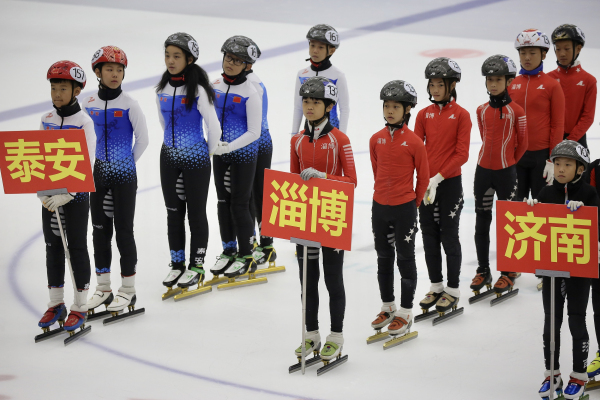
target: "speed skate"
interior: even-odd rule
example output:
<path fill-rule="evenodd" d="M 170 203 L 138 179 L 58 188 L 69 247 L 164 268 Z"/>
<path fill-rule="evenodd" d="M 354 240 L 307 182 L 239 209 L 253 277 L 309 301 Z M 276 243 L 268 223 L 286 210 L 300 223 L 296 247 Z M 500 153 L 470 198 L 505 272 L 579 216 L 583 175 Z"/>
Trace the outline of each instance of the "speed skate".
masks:
<path fill-rule="evenodd" d="M 112 324 L 145 314 L 145 308 L 141 308 L 135 311 L 135 306 L 137 298 L 135 294 L 130 294 L 119 292 L 113 301 L 107 309 L 111 313 L 112 317 L 108 318 L 103 321 L 103 325 L 108 325 Z M 129 312 L 122 312 L 126 307 Z"/>

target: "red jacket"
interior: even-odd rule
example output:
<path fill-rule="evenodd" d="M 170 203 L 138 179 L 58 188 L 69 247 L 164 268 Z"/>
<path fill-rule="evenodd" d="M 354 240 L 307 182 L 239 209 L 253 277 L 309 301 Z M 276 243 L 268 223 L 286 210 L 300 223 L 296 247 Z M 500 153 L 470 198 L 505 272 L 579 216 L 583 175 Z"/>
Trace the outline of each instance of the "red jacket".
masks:
<path fill-rule="evenodd" d="M 500 119 L 500 109 L 491 107 L 489 102 L 479 106 L 477 110 L 477 120 L 481 137 L 483 143 L 479 153 L 478 161 L 478 165 L 487 169 L 498 170 L 507 168 L 517 163 L 527 149 L 528 142 L 527 135 L 527 121 L 523 108 L 514 102 L 502 107 L 502 119 Z"/>
<path fill-rule="evenodd" d="M 417 207 L 421 202 L 429 182 L 429 170 L 426 151 L 423 143 L 405 124 L 402 129 L 395 129 L 392 134 L 387 126 L 372 136 L 370 140 L 370 154 L 375 182 L 373 200 L 383 205 L 400 205 L 416 199 Z M 416 190 L 413 190 L 413 178 L 415 168 L 417 172 L 417 181 Z"/>
<path fill-rule="evenodd" d="M 594 120 L 597 91 L 596 79 L 578 64 L 567 70 L 559 66 L 556 70 L 551 71 L 548 76 L 558 80 L 562 88 L 564 94 L 565 100 L 564 132 L 569 134 L 568 139 L 578 141 L 585 134 L 592 124 Z"/>
<path fill-rule="evenodd" d="M 438 104 L 433 104 L 419 111 L 415 125 L 415 134 L 424 141 L 428 159 L 430 178 L 439 173 L 446 179 L 461 175 L 461 166 L 467 162 L 469 156 L 470 134 L 472 123 L 468 112 L 453 100 L 441 108 Z"/>
<path fill-rule="evenodd" d="M 291 138 L 290 172 L 299 174 L 303 170 L 312 167 L 319 171 L 327 173 L 327 179 L 351 183 L 357 186 L 357 180 L 353 154 L 350 142 L 347 136 L 328 122 L 317 139 L 313 140 L 312 134 L 307 133 L 303 130 Z"/>
<path fill-rule="evenodd" d="M 527 150 L 532 151 L 547 149 L 551 152 L 555 145 L 563 140 L 564 132 L 564 122 L 565 100 L 563 92 L 558 82 L 541 71 L 536 75 L 521 75 L 514 79 L 508 89 L 509 94 L 512 100 L 523 108 L 527 117 L 528 129 L 528 146 Z"/>

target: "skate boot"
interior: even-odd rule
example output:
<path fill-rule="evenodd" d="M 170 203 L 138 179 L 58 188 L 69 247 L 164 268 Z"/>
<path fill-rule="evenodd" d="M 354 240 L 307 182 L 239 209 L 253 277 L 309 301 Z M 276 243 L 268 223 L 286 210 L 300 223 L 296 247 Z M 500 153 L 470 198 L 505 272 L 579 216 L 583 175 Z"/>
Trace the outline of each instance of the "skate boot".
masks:
<path fill-rule="evenodd" d="M 501 297 L 503 293 L 512 291 L 514 284 L 514 280 L 516 276 L 516 273 L 510 273 L 507 275 L 501 275 L 497 282 L 496 282 L 494 286 L 494 290 L 496 293 L 497 297 Z"/>
<path fill-rule="evenodd" d="M 570 379 L 567 386 L 564 390 L 564 395 L 565 399 L 577 399 L 581 398 L 584 394 L 586 384 L 588 380 L 587 373 L 580 373 L 572 372 L 570 375 Z"/>
<path fill-rule="evenodd" d="M 447 288 L 446 290 L 440 297 L 436 303 L 436 310 L 442 317 L 447 311 L 451 310 L 456 310 L 459 300 L 459 296 L 453 296 L 447 293 L 451 288 Z"/>
<path fill-rule="evenodd" d="M 167 292 L 162 295 L 162 300 L 169 298 L 181 292 L 181 288 L 173 288 L 183 274 L 185 270 L 185 266 L 183 262 L 171 262 L 170 266 L 171 268 L 168 275 L 163 281 L 163 285 L 167 287 Z"/>
<path fill-rule="evenodd" d="M 474 277 L 470 286 L 471 290 L 473 291 L 475 295 L 479 295 L 481 290 L 485 285 L 488 290 L 491 290 L 492 286 L 492 280 L 491 271 L 487 270 L 481 273 L 477 273 L 475 277 Z"/>
<path fill-rule="evenodd" d="M 83 329 L 87 316 L 87 312 L 71 311 L 69 314 L 64 326 L 65 331 L 68 331 L 71 336 L 78 327 Z"/>
<path fill-rule="evenodd" d="M 312 352 L 316 358 L 319 354 L 319 351 L 321 347 L 321 339 L 319 331 L 310 331 L 305 333 L 305 338 L 304 355 L 306 359 Z M 295 350 L 295 354 L 297 357 L 299 362 L 301 362 L 302 352 L 301 345 Z"/>
<path fill-rule="evenodd" d="M 328 365 L 330 361 L 336 358 L 340 358 L 344 342 L 343 334 L 341 333 L 333 332 L 329 335 L 328 335 L 326 343 L 325 343 L 321 352 L 321 358 L 325 364 L 323 365 Z"/>
<path fill-rule="evenodd" d="M 179 281 L 178 286 L 182 288 L 182 292 L 174 297 L 175 302 L 183 299 L 211 292 L 213 286 L 204 284 L 205 275 L 205 271 L 202 264 L 198 264 L 195 266 L 190 265 L 190 269 L 186 271 Z M 197 288 L 193 289 L 191 287 L 197 284 Z"/>
<path fill-rule="evenodd" d="M 103 321 L 103 325 L 107 325 L 122 321 L 145 313 L 145 308 L 135 309 L 136 301 L 137 300 L 135 292 L 135 275 L 122 278 L 122 285 L 112 303 L 106 308 L 112 315 L 112 317 Z M 127 306 L 128 312 L 124 313 L 122 312 Z"/>
<path fill-rule="evenodd" d="M 550 388 L 550 371 L 546 370 L 545 374 L 546 378 L 543 382 L 539 392 L 540 397 L 545 400 L 551 400 Z M 563 385 L 561 376 L 560 371 L 556 370 L 554 377 L 555 381 L 554 382 L 554 387 L 557 397 L 562 395 L 562 387 Z"/>
<path fill-rule="evenodd" d="M 236 258 L 229 268 L 224 273 L 226 277 L 230 278 L 234 278 L 243 275 L 247 273 L 252 274 L 256 271 L 257 265 L 255 259 L 251 256 L 246 256 L 242 258 Z"/>
<path fill-rule="evenodd" d="M 271 244 L 270 246 L 260 247 L 255 248 L 252 255 L 258 265 L 264 264 L 268 262 L 270 264 L 276 260 L 277 256 L 274 248 Z"/>
<path fill-rule="evenodd" d="M 367 338 L 367 344 L 375 343 L 375 342 L 386 339 L 390 334 L 387 332 L 381 332 L 382 329 L 393 321 L 396 308 L 394 301 L 387 303 L 383 303 L 381 310 L 377 317 L 371 324 L 372 328 L 376 330 L 376 334 L 371 336 Z"/>
<path fill-rule="evenodd" d="M 231 255 L 228 255 L 224 253 L 217 257 L 217 261 L 213 268 L 211 268 L 211 273 L 216 276 L 221 275 L 234 263 L 235 259 L 235 254 Z"/>
<path fill-rule="evenodd" d="M 408 309 L 400 307 L 394 314 L 394 319 L 388 327 L 388 334 L 393 337 L 390 341 L 384 343 L 383 348 L 386 350 L 416 338 L 418 336 L 418 332 L 410 332 L 413 322 L 413 314 L 412 309 Z"/>
<path fill-rule="evenodd" d="M 430 290 L 425 297 L 419 304 L 422 310 L 422 314 L 416 317 L 413 321 L 418 322 L 434 317 L 437 313 L 435 310 L 429 311 L 430 308 L 435 305 L 444 291 L 443 282 L 431 284 Z"/>
<path fill-rule="evenodd" d="M 131 310 L 133 310 L 136 302 L 136 294 L 131 294 L 120 292 L 118 292 L 111 304 L 106 308 L 111 313 L 113 317 L 116 316 L 127 307 Z"/>
<path fill-rule="evenodd" d="M 112 294 L 110 278 L 110 273 L 103 273 L 101 274 L 97 274 L 97 282 L 96 291 L 88 301 L 87 306 L 89 313 L 88 320 L 92 320 L 92 317 L 95 313 L 94 309 L 102 305 L 108 306 L 112 302 L 114 295 Z"/>
<path fill-rule="evenodd" d="M 51 326 L 58 321 L 61 328 L 67 315 L 67 311 L 64 302 L 53 307 L 51 307 L 46 311 L 41 319 L 38 324 L 42 329 L 45 333 L 50 331 L 50 326 Z"/>
<path fill-rule="evenodd" d="M 597 352 L 596 353 L 596 357 L 587 368 L 587 372 L 588 376 L 589 379 L 593 379 L 595 377 L 600 374 L 600 351 L 599 351 Z"/>

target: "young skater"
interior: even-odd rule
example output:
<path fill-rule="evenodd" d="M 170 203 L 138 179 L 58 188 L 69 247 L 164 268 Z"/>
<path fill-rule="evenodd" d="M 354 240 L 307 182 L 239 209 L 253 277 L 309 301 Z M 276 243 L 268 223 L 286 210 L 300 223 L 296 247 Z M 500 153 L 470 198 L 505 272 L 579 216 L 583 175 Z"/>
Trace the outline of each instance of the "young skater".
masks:
<path fill-rule="evenodd" d="M 483 143 L 479 153 L 474 182 L 474 191 L 476 218 L 475 233 L 475 243 L 478 261 L 477 273 L 470 286 L 477 296 L 483 286 L 491 287 L 492 279 L 489 258 L 490 232 L 494 194 L 501 200 L 512 200 L 516 197 L 517 181 L 516 164 L 527 148 L 527 123 L 524 109 L 510 99 L 507 88 L 516 76 L 516 66 L 512 59 L 503 55 L 494 55 L 485 60 L 482 66 L 482 74 L 485 78 L 490 101 L 479 106 L 477 110 L 477 119 L 480 133 Z M 494 287 L 495 293 L 502 293 L 512 288 L 517 273 L 503 272 Z"/>
<path fill-rule="evenodd" d="M 94 166 L 94 180 L 96 191 L 90 194 L 90 205 L 93 230 L 94 255 L 97 280 L 96 291 L 88 301 L 88 310 L 92 310 L 104 303 L 109 311 L 120 311 L 136 302 L 135 280 L 137 259 L 137 251 L 133 232 L 137 185 L 136 163 L 148 145 L 148 134 L 145 117 L 137 101 L 122 91 L 121 86 L 127 65 L 127 56 L 123 50 L 114 46 L 104 46 L 94 53 L 91 64 L 98 81 L 98 92 L 83 101 L 86 112 L 93 119 L 96 132 L 96 158 Z M 113 224 L 120 256 L 122 284 L 116 297 L 112 294 L 110 277 L 112 256 L 111 244 L 113 235 Z"/>
<path fill-rule="evenodd" d="M 565 399 L 577 399 L 583 395 L 588 376 L 586 371 L 589 342 L 589 338 L 586 325 L 586 310 L 588 302 L 590 287 L 590 280 L 586 278 L 555 278 L 555 292 L 551 293 L 550 277 L 543 277 L 543 303 L 545 316 L 543 337 L 546 377 L 539 392 L 541 397 L 549 398 L 554 395 L 550 392 L 550 356 L 551 296 L 555 296 L 555 337 L 554 370 L 555 387 L 558 393 L 562 388 L 562 383 L 559 360 L 560 350 L 560 333 L 563 317 L 564 304 L 566 299 L 569 322 L 569 326 L 573 342 L 573 371 L 570 375 L 570 379 L 564 393 Z M 596 207 L 600 206 L 600 201 L 595 189 L 585 182 L 582 176 L 589 163 L 589 151 L 579 143 L 569 140 L 564 140 L 555 146 L 550 157 L 554 165 L 554 179 L 552 184 L 543 188 L 536 199 L 527 199 L 527 204 L 533 206 L 539 203 L 564 204 L 573 212 L 583 205 Z"/>
<path fill-rule="evenodd" d="M 596 79 L 582 68 L 578 58 L 585 43 L 585 35 L 579 27 L 571 24 L 563 24 L 556 28 L 552 34 L 552 38 L 558 66 L 556 70 L 551 71 L 548 76 L 558 80 L 563 91 L 565 99 L 564 130 L 564 139 L 575 140 L 587 148 L 586 133 L 594 121 L 597 90 Z"/>
<path fill-rule="evenodd" d="M 348 137 L 329 122 L 330 113 L 337 101 L 337 88 L 333 82 L 323 77 L 311 77 L 304 82 L 298 92 L 302 99 L 303 113 L 306 119 L 305 129 L 292 137 L 291 146 L 290 172 L 300 174 L 304 181 L 313 178 L 328 179 L 357 184 L 356 173 L 351 145 Z M 340 355 L 344 342 L 343 333 L 343 323 L 345 311 L 345 294 L 343 278 L 343 269 L 344 251 L 322 246 L 324 276 L 329 295 L 329 303 L 331 322 L 331 334 L 327 336 L 321 355 L 322 359 L 328 361 Z M 318 319 L 319 298 L 318 283 L 320 275 L 319 268 L 319 249 L 308 247 L 306 294 L 306 341 L 304 345 L 305 356 L 321 348 Z M 303 247 L 297 244 L 297 255 L 301 285 L 303 272 Z M 295 350 L 296 356 L 301 357 L 302 345 Z"/>
<path fill-rule="evenodd" d="M 522 32 L 517 36 L 514 45 L 518 52 L 521 66 L 520 75 L 514 79 L 507 92 L 513 101 L 524 109 L 528 123 L 528 149 L 517 163 L 517 200 L 521 200 L 529 197 L 536 198 L 540 190 L 546 185 L 552 183 L 554 167 L 548 159 L 551 151 L 563 138 L 564 130 L 564 122 L 565 100 L 560 84 L 543 72 L 543 62 L 550 47 L 550 41 L 546 34 L 536 29 L 529 29 Z"/>
<path fill-rule="evenodd" d="M 415 259 L 415 239 L 417 231 L 417 209 L 421 202 L 429 181 L 429 169 L 424 142 L 406 126 L 410 118 L 410 111 L 417 105 L 417 94 L 412 85 L 401 80 L 386 83 L 380 93 L 380 100 L 383 100 L 383 115 L 386 122 L 385 127 L 370 138 L 370 153 L 375 183 L 372 210 L 372 227 L 377 255 L 379 289 L 383 304 L 380 313 L 371 325 L 374 329 L 379 330 L 389 324 L 388 332 L 393 335 L 402 335 L 411 327 L 413 319 L 412 309 L 417 280 L 417 271 Z M 397 254 L 397 264 L 401 277 L 401 292 L 400 307 L 396 308 L 394 292 L 394 246 Z M 413 175 L 416 169 L 417 175 L 417 187 L 413 190 Z"/>
<path fill-rule="evenodd" d="M 261 134 L 258 144 L 257 163 L 251 199 L 251 210 L 253 225 L 255 220 L 258 225 L 258 236 L 260 236 L 260 242 L 254 250 L 253 255 L 258 265 L 275 261 L 277 256 L 273 244 L 273 238 L 261 235 L 264 180 L 264 169 L 271 169 L 271 164 L 273 149 L 269 128 L 267 116 L 268 108 L 268 97 L 266 88 L 261 80 L 251 68 L 247 75 L 247 79 L 255 85 L 257 90 L 262 98 L 262 111 Z M 251 41 L 252 45 L 256 46 L 257 54 L 257 59 L 261 53 L 255 42 Z"/>
<path fill-rule="evenodd" d="M 87 297 L 90 279 L 90 263 L 87 245 L 87 235 L 89 208 L 89 193 L 68 193 L 39 197 L 45 209 L 42 209 L 42 223 L 44 239 L 46 244 L 46 264 L 50 302 L 46 311 L 38 325 L 46 331 L 57 321 L 62 325 L 67 315 L 64 297 L 65 253 L 55 211 L 59 211 L 63 228 L 66 236 L 75 283 L 74 292 L 74 300 L 64 326 L 65 331 L 74 331 L 85 323 L 87 312 Z M 84 129 L 91 163 L 94 159 L 95 145 L 94 124 L 90 117 L 80 108 L 77 98 L 86 83 L 86 77 L 82 68 L 77 63 L 65 60 L 54 63 L 47 72 L 47 78 L 50 82 L 52 100 L 55 110 L 41 116 L 40 130 L 69 129 Z"/>
<path fill-rule="evenodd" d="M 426 262 L 431 283 L 431 287 L 425 298 L 419 303 L 424 312 L 434 305 L 439 313 L 444 313 L 457 305 L 460 298 L 459 281 L 462 258 L 461 245 L 459 239 L 459 223 L 464 201 L 461 173 L 461 166 L 468 161 L 471 125 L 470 114 L 456 103 L 456 84 L 461 80 L 461 69 L 454 60 L 443 57 L 432 60 L 425 69 L 425 77 L 428 81 L 428 93 L 433 104 L 423 109 L 418 113 L 415 126 L 415 134 L 424 141 L 428 159 L 430 180 L 422 203 L 419 208 L 420 221 Z M 447 264 L 447 286 L 444 288 L 442 269 L 442 257 L 440 245 L 444 248 Z"/>
<path fill-rule="evenodd" d="M 319 24 L 312 27 L 307 34 L 309 49 L 309 59 L 305 60 L 310 62 L 310 66 L 299 71 L 297 75 L 294 96 L 294 114 L 292 128 L 292 134 L 296 134 L 300 130 L 303 114 L 302 97 L 297 95 L 302 84 L 310 77 L 317 76 L 321 76 L 331 80 L 338 89 L 338 101 L 331 111 L 329 121 L 332 126 L 345 133 L 347 133 L 349 113 L 349 94 L 345 74 L 336 67 L 332 65 L 330 59 L 340 45 L 340 40 L 338 32 L 331 25 Z"/>
<path fill-rule="evenodd" d="M 246 79 L 253 64 L 259 57 L 259 50 L 252 40 L 243 36 L 233 36 L 226 40 L 221 49 L 223 53 L 223 76 L 212 83 L 216 97 L 216 107 L 223 134 L 213 157 L 214 169 L 214 177 L 218 200 L 218 214 L 223 250 L 211 272 L 215 275 L 224 274 L 229 278 L 242 275 L 247 272 L 254 273 L 258 266 L 253 258 L 254 226 L 250 210 L 250 201 L 255 175 L 263 114 L 262 109 L 263 100 L 255 82 Z"/>
<path fill-rule="evenodd" d="M 214 106 L 214 94 L 206 72 L 196 63 L 199 55 L 199 46 L 190 34 L 179 32 L 168 37 L 164 44 L 166 70 L 156 88 L 159 119 L 164 131 L 164 139 L 160 157 L 161 183 L 167 214 L 169 246 L 171 254 L 171 270 L 163 282 L 164 286 L 171 287 L 176 283 L 179 287 L 186 288 L 202 282 L 205 276 L 204 265 L 209 232 L 206 207 L 211 171 L 210 155 L 216 150 L 221 131 Z M 191 233 L 189 263 L 188 270 L 185 274 L 185 222 L 186 208 Z M 208 131 L 205 139 L 203 120 Z"/>

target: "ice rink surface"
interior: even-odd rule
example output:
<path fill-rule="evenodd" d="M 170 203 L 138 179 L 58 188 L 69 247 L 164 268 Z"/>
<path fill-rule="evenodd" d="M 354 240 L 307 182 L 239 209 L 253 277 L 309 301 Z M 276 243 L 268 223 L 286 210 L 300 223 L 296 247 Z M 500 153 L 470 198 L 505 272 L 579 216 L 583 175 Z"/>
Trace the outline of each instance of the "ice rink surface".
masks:
<path fill-rule="evenodd" d="M 223 0 L 219 2 L 104 1 L 102 7 L 82 6 L 79 1 L 0 1 L 0 21 L 2 95 L 0 99 L 0 131 L 38 129 L 41 114 L 52 109 L 45 74 L 52 62 L 68 58 L 82 65 L 88 75 L 87 94 L 96 88 L 89 62 L 96 49 L 109 43 L 123 48 L 130 59 L 123 88 L 138 100 L 147 117 L 151 143 L 138 164 L 139 186 L 135 224 L 139 258 L 137 281 L 138 306 L 147 308 L 145 316 L 108 327 L 94 321 L 91 334 L 66 349 L 58 338 L 34 345 L 33 337 L 42 331 L 36 326 L 48 300 L 39 202 L 34 195 L 0 195 L 0 302 L 4 314 L 0 326 L 0 399 L 128 399 L 132 400 L 203 399 L 366 399 L 370 398 L 519 399 L 536 398 L 543 375 L 542 333 L 543 317 L 541 294 L 536 290 L 537 278 L 528 274 L 517 281 L 519 296 L 491 309 L 488 301 L 468 306 L 469 284 L 475 273 L 473 178 L 480 141 L 474 111 L 488 99 L 479 69 L 484 58 L 501 52 L 519 61 L 512 42 L 520 30 L 536 27 L 549 34 L 560 23 L 577 23 L 589 38 L 580 58 L 583 68 L 600 77 L 600 6 L 598 1 L 446 1 L 410 2 L 341 0 L 323 1 Z M 268 276 L 269 284 L 212 293 L 177 303 L 160 300 L 169 260 L 166 232 L 166 213 L 159 184 L 158 158 L 162 139 L 152 87 L 164 69 L 162 44 L 168 35 L 181 30 L 192 34 L 200 44 L 200 62 L 214 78 L 220 74 L 220 46 L 228 37 L 238 33 L 253 38 L 264 52 L 254 69 L 269 91 L 269 125 L 274 144 L 273 168 L 288 171 L 294 78 L 297 71 L 307 66 L 306 31 L 315 23 L 330 23 L 340 31 L 341 45 L 331 61 L 348 75 L 351 109 L 348 133 L 353 146 L 358 173 L 352 252 L 345 256 L 346 311 L 344 353 L 350 356 L 347 364 L 317 379 L 315 366 L 304 375 L 288 373 L 287 367 L 296 361 L 293 352 L 300 342 L 301 316 L 300 288 L 293 244 L 277 239 L 278 265 L 286 265 L 287 272 Z M 381 308 L 376 275 L 376 260 L 370 226 L 373 178 L 368 153 L 368 138 L 383 127 L 379 90 L 392 79 L 403 79 L 413 84 L 419 95 L 417 110 L 428 105 L 423 69 L 429 60 L 437 56 L 453 56 L 463 70 L 463 79 L 458 85 L 458 102 L 471 113 L 473 121 L 469 162 L 462 168 L 465 204 L 461 220 L 463 264 L 461 281 L 463 316 L 433 328 L 429 320 L 415 325 L 419 338 L 384 353 L 381 342 L 367 346 L 364 340 L 373 333 L 369 325 Z M 221 249 L 216 212 L 216 193 L 211 185 L 208 210 L 211 233 L 207 261 L 209 268 Z M 418 284 L 414 312 L 420 313 L 417 303 L 429 289 L 420 233 L 417 237 Z M 571 371 L 571 338 L 565 321 L 561 370 L 565 379 Z M 329 334 L 328 292 L 321 281 L 321 336 Z M 600 157 L 600 130 L 596 121 L 587 136 L 593 160 Z M 117 250 L 114 246 L 113 291 L 120 285 Z M 590 358 L 597 348 L 589 303 Z M 547 73 L 556 67 L 554 54 L 549 54 L 544 67 Z M 67 305 L 73 300 L 69 276 L 65 284 Z M 396 294 L 399 298 L 399 277 L 396 273 Z M 89 250 L 93 254 L 90 231 Z"/>

